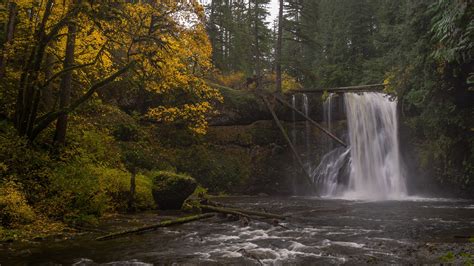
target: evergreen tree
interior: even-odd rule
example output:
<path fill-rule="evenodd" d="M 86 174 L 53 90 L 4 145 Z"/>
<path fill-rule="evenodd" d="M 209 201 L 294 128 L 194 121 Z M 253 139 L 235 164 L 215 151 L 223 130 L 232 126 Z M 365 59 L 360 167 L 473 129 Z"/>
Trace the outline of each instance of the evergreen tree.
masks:
<path fill-rule="evenodd" d="M 213 49 L 213 60 L 215 67 L 224 73 L 238 72 L 242 72 L 248 75 L 255 75 L 259 76 L 263 70 L 270 68 L 272 43 L 272 35 L 266 20 L 269 14 L 267 9 L 269 0 L 212 0 L 207 7 L 207 11 L 208 19 L 207 28 Z"/>

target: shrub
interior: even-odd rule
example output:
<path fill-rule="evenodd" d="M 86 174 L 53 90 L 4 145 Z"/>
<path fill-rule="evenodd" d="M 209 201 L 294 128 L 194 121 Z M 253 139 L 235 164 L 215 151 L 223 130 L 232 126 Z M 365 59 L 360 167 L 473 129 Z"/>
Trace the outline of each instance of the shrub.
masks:
<path fill-rule="evenodd" d="M 0 225 L 8 228 L 31 222 L 35 219 L 35 214 L 32 208 L 28 204 L 25 196 L 18 185 L 11 181 L 10 181 L 3 184 L 0 188 Z"/>
<path fill-rule="evenodd" d="M 109 168 L 105 166 L 99 166 L 88 163 L 84 164 L 80 161 L 75 161 L 63 165 L 55 169 L 54 173 L 51 177 L 51 182 L 49 196 L 45 198 L 41 204 L 42 210 L 54 217 L 59 218 L 64 217 L 65 221 L 70 222 L 89 223 L 94 221 L 93 217 L 99 217 L 106 212 L 121 211 L 126 210 L 129 197 L 130 181 L 130 173 L 124 170 Z M 151 192 L 151 180 L 142 175 L 136 175 L 136 207 L 139 209 L 149 209 L 154 207 L 154 204 Z"/>
<path fill-rule="evenodd" d="M 140 138 L 140 131 L 139 127 L 135 124 L 120 124 L 118 125 L 117 125 L 113 132 L 113 135 L 116 140 L 123 141 L 138 141 Z"/>
<path fill-rule="evenodd" d="M 97 167 L 94 169 L 96 176 L 97 174 L 100 184 L 100 189 L 110 196 L 110 210 L 117 211 L 126 211 L 129 197 L 130 185 L 130 179 L 131 175 L 129 172 L 117 169 L 113 169 L 101 167 Z M 135 207 L 140 210 L 153 209 L 155 206 L 152 194 L 152 180 L 146 176 L 141 174 L 137 174 L 135 182 L 136 183 L 135 194 Z"/>
<path fill-rule="evenodd" d="M 240 72 L 236 72 L 225 75 L 220 74 L 216 74 L 215 73 L 214 78 L 218 84 L 235 89 L 239 89 L 241 88 L 245 85 L 246 81 L 246 77 L 244 73 Z"/>
<path fill-rule="evenodd" d="M 111 167 L 121 167 L 121 155 L 119 147 L 116 144 L 113 137 L 102 131 L 93 129 L 86 129 L 88 130 L 72 127 L 68 134 L 69 139 L 68 144 L 61 154 L 61 159 L 64 161 L 81 160 L 85 163 L 99 164 Z"/>
<path fill-rule="evenodd" d="M 85 164 L 79 161 L 74 161 L 64 164 L 56 168 L 54 172 L 51 176 L 48 194 L 39 205 L 39 208 L 44 212 L 55 218 L 65 218 L 66 221 L 82 215 L 93 215 L 98 216 L 103 214 L 109 208 L 109 199 L 106 194 L 101 193 L 99 186 L 98 179 L 94 174 L 93 169 L 93 165 Z"/>
<path fill-rule="evenodd" d="M 0 183 L 5 183 L 9 181 L 13 181 L 25 190 L 23 192 L 27 202 L 35 202 L 43 197 L 43 192 L 48 183 L 48 179 L 51 173 L 55 163 L 46 152 L 38 150 L 28 145 L 26 139 L 19 137 L 11 125 L 3 123 L 0 129 Z"/>

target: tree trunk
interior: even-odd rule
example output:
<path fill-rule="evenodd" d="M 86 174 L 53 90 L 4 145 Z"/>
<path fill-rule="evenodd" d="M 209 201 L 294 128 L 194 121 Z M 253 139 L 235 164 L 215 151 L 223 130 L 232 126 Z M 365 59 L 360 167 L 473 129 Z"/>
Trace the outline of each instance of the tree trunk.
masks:
<path fill-rule="evenodd" d="M 64 114 L 68 114 L 72 112 L 81 105 L 89 99 L 90 99 L 95 92 L 108 84 L 112 82 L 117 78 L 127 72 L 135 63 L 135 61 L 132 61 L 106 78 L 94 84 L 90 87 L 86 93 L 76 100 L 67 108 L 45 114 L 37 119 L 38 121 L 32 132 L 29 136 L 29 140 L 30 142 L 34 141 L 36 137 L 52 123 L 57 120 L 60 115 Z"/>
<path fill-rule="evenodd" d="M 258 9 L 259 9 L 258 2 L 255 0 L 254 7 L 254 12 L 255 12 L 254 16 L 254 20 L 255 48 L 255 72 L 257 83 L 256 82 L 257 88 L 258 90 L 260 86 L 260 84 L 261 72 L 260 55 L 259 38 L 258 21 L 259 19 L 258 14 L 259 16 Z"/>
<path fill-rule="evenodd" d="M 111 234 L 101 237 L 96 238 L 97 241 L 101 241 L 113 239 L 125 236 L 132 234 L 147 232 L 155 230 L 159 228 L 173 226 L 187 223 L 203 219 L 207 219 L 211 218 L 216 215 L 212 213 L 205 213 L 207 214 L 196 215 L 179 218 L 172 220 L 163 221 L 157 224 L 143 227 Z"/>
<path fill-rule="evenodd" d="M 6 64 L 5 59 L 5 46 L 10 43 L 12 42 L 14 35 L 17 11 L 17 7 L 16 3 L 12 2 L 10 2 L 8 8 L 8 21 L 5 28 L 5 38 L 3 43 L 1 44 L 3 45 L 2 49 L 0 53 L 0 78 L 4 78 Z"/>
<path fill-rule="evenodd" d="M 294 108 L 292 105 L 280 97 L 279 96 L 275 96 L 275 99 L 284 105 L 291 109 L 304 118 L 319 129 L 324 133 L 343 146 L 347 148 L 347 144 L 343 142 L 343 141 L 333 134 L 326 129 L 308 116 L 299 110 Z"/>
<path fill-rule="evenodd" d="M 15 125 L 19 135 L 23 136 L 25 135 L 29 136 L 29 132 L 31 132 L 36 119 L 36 113 L 38 104 L 41 96 L 38 79 L 40 70 L 43 62 L 43 59 L 46 48 L 52 36 L 56 34 L 61 28 L 62 24 L 59 23 L 51 27 L 49 34 L 45 33 L 46 25 L 52 12 L 54 1 L 52 0 L 48 0 L 46 3 L 45 11 L 37 30 L 33 36 L 33 41 L 35 44 L 32 49 L 28 58 L 24 63 L 21 75 L 16 104 L 14 117 Z"/>
<path fill-rule="evenodd" d="M 136 182 L 136 169 L 134 168 L 132 169 L 131 169 L 130 188 L 130 192 L 128 206 L 128 211 L 131 212 L 135 212 L 135 200 Z"/>
<path fill-rule="evenodd" d="M 276 68 L 275 66 L 276 74 L 276 92 L 281 94 L 282 90 L 282 71 L 281 67 L 282 51 L 282 42 L 283 20 L 283 0 L 280 0 L 279 14 L 278 19 L 278 32 L 276 50 Z"/>
<path fill-rule="evenodd" d="M 75 23 L 71 22 L 68 26 L 68 31 L 66 47 L 64 63 L 63 64 L 63 68 L 66 69 L 74 65 L 74 60 L 75 45 L 76 31 L 76 27 Z M 68 108 L 70 104 L 72 81 L 72 71 L 67 71 L 63 76 L 60 85 L 59 108 L 62 109 Z M 65 145 L 67 125 L 68 115 L 69 114 L 65 113 L 59 116 L 57 121 L 55 134 L 54 141 L 56 145 Z"/>
<path fill-rule="evenodd" d="M 271 213 L 256 211 L 242 209 L 223 207 L 219 207 L 207 205 L 200 205 L 201 209 L 209 211 L 229 214 L 245 216 L 247 217 L 256 216 L 267 218 L 270 218 L 279 219 L 283 220 L 288 217 L 288 216 Z"/>
<path fill-rule="evenodd" d="M 268 100 L 265 96 L 262 96 L 263 99 L 269 111 L 270 111 L 275 122 L 292 151 L 304 174 L 305 179 L 313 192 L 316 192 L 316 189 L 310 173 L 306 169 L 302 160 L 294 145 L 290 139 L 285 129 L 278 118 L 272 106 Z"/>
<path fill-rule="evenodd" d="M 56 98 L 53 94 L 53 91 L 50 84 L 47 84 L 43 89 L 43 98 L 42 105 L 41 105 L 43 110 L 47 110 L 54 111 L 56 108 L 56 103 L 57 105 Z M 53 73 L 54 55 L 50 53 L 47 53 L 45 57 L 45 80 L 49 80 L 53 75 Z"/>

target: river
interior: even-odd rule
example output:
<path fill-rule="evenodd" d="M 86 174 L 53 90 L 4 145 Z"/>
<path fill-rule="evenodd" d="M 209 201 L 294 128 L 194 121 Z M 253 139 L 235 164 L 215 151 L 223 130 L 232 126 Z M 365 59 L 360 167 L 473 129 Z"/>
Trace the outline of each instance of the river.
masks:
<path fill-rule="evenodd" d="M 242 225 L 240 221 L 230 221 L 226 218 L 219 217 L 178 226 L 102 242 L 93 240 L 100 233 L 90 233 L 64 240 L 57 239 L 25 243 L 3 244 L 0 248 L 1 253 L 0 258 L 1 265 L 34 264 L 54 265 L 59 264 L 94 265 L 108 263 L 120 265 L 171 264 L 199 264 L 203 265 L 222 264 L 314 264 L 318 265 L 337 264 L 363 264 L 372 263 L 379 264 L 438 263 L 442 262 L 441 257 L 449 254 L 474 253 L 474 244 L 465 237 L 474 235 L 474 201 L 461 200 L 410 198 L 398 201 L 362 201 L 297 197 L 223 197 L 216 201 L 238 207 L 290 215 L 279 227 L 265 222 L 251 221 L 248 226 Z M 160 216 L 155 213 L 146 213 L 133 216 L 117 216 L 104 221 L 105 227 L 112 231 L 131 226 L 135 223 L 150 224 L 171 213 L 162 212 Z"/>

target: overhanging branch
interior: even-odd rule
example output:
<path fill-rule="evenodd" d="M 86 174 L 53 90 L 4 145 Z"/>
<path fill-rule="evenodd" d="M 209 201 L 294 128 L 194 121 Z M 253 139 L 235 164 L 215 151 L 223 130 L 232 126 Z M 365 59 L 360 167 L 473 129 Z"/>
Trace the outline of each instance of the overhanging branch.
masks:
<path fill-rule="evenodd" d="M 67 108 L 53 112 L 48 113 L 39 118 L 37 124 L 29 137 L 30 141 L 33 141 L 38 135 L 41 132 L 51 123 L 56 120 L 59 116 L 64 114 L 68 114 L 72 112 L 79 106 L 89 99 L 97 90 L 112 82 L 117 78 L 129 70 L 136 62 L 132 61 L 125 66 L 114 73 L 108 77 L 92 85 L 85 94 L 78 99 Z"/>

